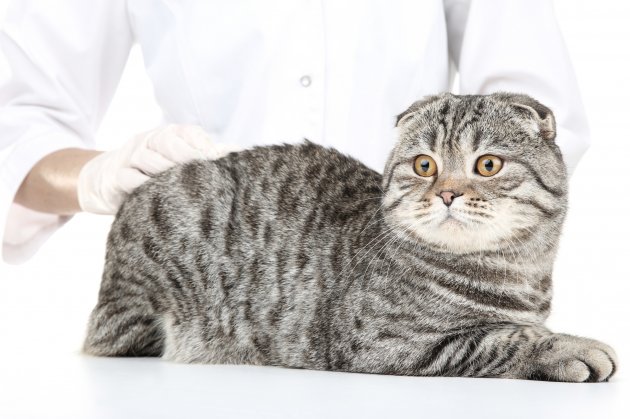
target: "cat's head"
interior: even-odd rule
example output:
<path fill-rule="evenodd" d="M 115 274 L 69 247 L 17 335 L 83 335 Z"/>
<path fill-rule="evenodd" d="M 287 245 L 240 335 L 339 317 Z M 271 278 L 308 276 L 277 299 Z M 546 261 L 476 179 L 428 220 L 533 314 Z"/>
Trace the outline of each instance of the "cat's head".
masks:
<path fill-rule="evenodd" d="M 383 205 L 386 222 L 408 236 L 442 251 L 457 253 L 492 251 L 518 246 L 535 237 L 539 244 L 555 245 L 566 209 L 567 175 L 560 151 L 555 142 L 555 120 L 552 111 L 527 95 L 500 93 L 484 96 L 456 96 L 448 93 L 429 97 L 415 103 L 397 119 L 399 139 L 386 164 L 383 180 L 384 201 Z"/>

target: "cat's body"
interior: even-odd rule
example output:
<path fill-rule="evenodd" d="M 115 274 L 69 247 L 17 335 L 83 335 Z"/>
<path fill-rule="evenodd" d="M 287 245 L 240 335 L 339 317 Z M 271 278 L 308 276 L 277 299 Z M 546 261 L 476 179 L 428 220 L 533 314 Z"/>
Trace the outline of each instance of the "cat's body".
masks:
<path fill-rule="evenodd" d="M 105 270 L 98 304 L 91 318 L 85 349 L 90 354 L 112 356 L 160 356 L 179 362 L 258 364 L 329 370 L 418 375 L 485 376 L 577 381 L 606 379 L 614 370 L 614 353 L 603 343 L 549 332 L 542 325 L 549 312 L 553 261 L 566 205 L 566 179 L 562 163 L 550 174 L 533 173 L 531 181 L 555 199 L 510 194 L 528 181 L 518 172 L 485 191 L 468 191 L 445 211 L 469 213 L 469 222 L 444 220 L 434 226 L 435 213 L 425 214 L 434 204 L 433 189 L 440 182 L 440 174 L 430 182 L 408 171 L 405 138 L 421 137 L 416 126 L 406 126 L 401 120 L 401 142 L 390 158 L 384 177 L 338 152 L 309 143 L 257 148 L 229 155 L 217 161 L 197 161 L 169 170 L 139 188 L 123 203 L 110 232 Z M 465 145 L 466 130 L 485 123 L 479 104 L 492 105 L 491 97 L 456 97 L 447 94 L 421 103 L 417 108 L 436 108 L 436 127 L 433 148 L 447 148 L 449 137 L 460 136 L 452 155 Z M 526 209 L 507 226 L 493 200 L 516 201 Z M 410 213 L 426 226 L 426 238 L 419 235 L 407 222 Z M 464 223 L 475 224 L 480 244 L 458 225 Z M 547 161 L 562 162 L 554 145 L 545 150 Z M 489 231 L 483 230 L 483 219 L 496 217 Z M 442 228 L 451 229 L 443 239 L 434 239 Z M 443 158 L 444 173 L 455 166 Z M 484 142 L 469 134 L 470 144 Z M 445 179 L 452 190 L 455 175 Z M 407 124 L 427 125 L 420 118 Z M 414 150 L 412 156 L 426 152 Z"/>

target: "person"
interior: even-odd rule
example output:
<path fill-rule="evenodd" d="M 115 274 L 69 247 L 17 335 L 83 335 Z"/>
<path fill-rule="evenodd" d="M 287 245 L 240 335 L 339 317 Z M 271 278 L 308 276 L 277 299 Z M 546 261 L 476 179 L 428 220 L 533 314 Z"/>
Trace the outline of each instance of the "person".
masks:
<path fill-rule="evenodd" d="M 396 115 L 422 96 L 449 90 L 457 73 L 460 94 L 485 94 L 500 90 L 527 93 L 554 109 L 558 126 L 557 140 L 571 172 L 588 145 L 588 131 L 575 77 L 549 0 L 478 1 L 470 0 L 423 1 L 405 0 L 337 1 L 292 0 L 209 2 L 200 1 L 84 0 L 17 0 L 10 6 L 0 38 L 0 45 L 10 73 L 0 88 L 0 223 L 4 223 L 2 259 L 14 263 L 27 260 L 52 233 L 78 211 L 113 214 L 125 194 L 155 174 L 177 163 L 200 157 L 217 158 L 236 147 L 308 140 L 337 148 L 380 171 L 394 140 L 393 127 Z M 113 95 L 133 43 L 139 44 L 157 101 L 164 112 L 164 126 L 132 138 L 120 149 L 103 152 L 93 151 L 95 132 Z"/>

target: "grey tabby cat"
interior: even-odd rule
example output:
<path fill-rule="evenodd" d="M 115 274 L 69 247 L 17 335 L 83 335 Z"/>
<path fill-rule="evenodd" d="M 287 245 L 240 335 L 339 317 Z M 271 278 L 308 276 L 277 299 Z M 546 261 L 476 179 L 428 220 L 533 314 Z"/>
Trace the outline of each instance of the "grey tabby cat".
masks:
<path fill-rule="evenodd" d="M 160 356 L 176 362 L 272 365 L 310 369 L 425 376 L 497 377 L 576 382 L 607 380 L 616 370 L 616 357 L 611 347 L 594 340 L 552 332 L 542 326 L 550 311 L 552 267 L 567 204 L 567 176 L 560 152 L 554 141 L 555 123 L 551 110 L 526 95 L 500 93 L 487 96 L 438 95 L 416 102 L 398 119 L 399 139 L 381 175 L 343 154 L 311 143 L 253 148 L 213 161 L 195 161 L 160 174 L 134 191 L 120 208 L 109 235 L 105 268 L 98 303 L 91 316 L 84 351 L 97 356 Z"/>

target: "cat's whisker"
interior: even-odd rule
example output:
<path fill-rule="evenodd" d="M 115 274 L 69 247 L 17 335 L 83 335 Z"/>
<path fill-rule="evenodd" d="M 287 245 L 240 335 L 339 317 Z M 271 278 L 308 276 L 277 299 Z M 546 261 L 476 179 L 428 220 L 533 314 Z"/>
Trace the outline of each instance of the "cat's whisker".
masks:
<path fill-rule="evenodd" d="M 426 222 L 431 220 L 435 218 L 435 214 L 432 212 L 424 212 L 424 213 L 417 214 L 419 213 L 413 213 L 413 219 L 419 221 Z"/>
<path fill-rule="evenodd" d="M 433 206 L 429 205 L 420 205 L 412 208 L 412 210 L 416 211 L 421 212 L 424 210 L 430 209 Z"/>
<path fill-rule="evenodd" d="M 537 255 L 533 251 L 527 244 L 522 242 L 518 236 L 514 236 L 508 239 L 509 242 L 512 243 L 512 238 L 518 241 L 520 245 L 519 248 L 526 252 L 527 252 L 529 262 L 532 263 L 537 260 Z M 524 279 L 528 289 L 532 288 L 529 282 L 528 275 L 524 275 Z M 531 233 L 535 233 L 532 230 L 526 227 L 521 227 Z M 519 257 L 522 258 L 519 250 Z"/>
<path fill-rule="evenodd" d="M 508 246 L 512 248 L 513 245 L 514 250 L 517 254 L 519 258 L 523 258 L 520 250 L 519 249 L 520 246 L 517 246 L 517 244 L 513 243 L 511 239 L 508 239 L 507 242 L 508 242 Z M 528 281 L 527 275 L 524 275 L 523 278 L 526 284 L 527 288 L 530 288 L 529 279 Z M 517 281 L 520 281 L 521 278 L 518 275 L 518 270 L 516 270 L 517 274 Z M 520 248 L 524 251 L 526 249 Z"/>
<path fill-rule="evenodd" d="M 513 256 L 522 260 L 523 256 L 520 250 L 525 250 L 529 251 L 529 249 L 518 246 L 514 243 L 513 243 L 511 238 L 505 238 L 503 242 L 507 245 L 510 252 Z M 511 272 L 514 272 L 516 276 L 515 279 L 517 283 L 521 281 L 521 277 L 519 275 L 519 269 L 511 269 Z M 501 288 L 502 290 L 501 299 L 507 291 L 505 287 L 505 283 L 507 280 L 507 273 Z M 502 249 L 501 250 L 505 265 L 506 271 L 509 264 Z M 528 289 L 532 289 L 527 278 L 527 274 L 523 278 Z M 535 260 L 531 254 L 530 256 L 530 260 Z M 490 225 L 491 229 L 494 226 Z"/>
<path fill-rule="evenodd" d="M 437 219 L 441 217 L 442 216 L 438 213 L 439 214 L 434 214 L 431 216 L 427 218 L 422 218 L 424 219 L 420 220 L 419 224 L 424 225 L 429 224 L 433 222 Z"/>
<path fill-rule="evenodd" d="M 505 256 L 505 252 L 504 254 L 503 249 L 499 249 L 501 253 L 503 259 L 504 265 L 504 275 L 503 282 L 500 288 L 499 305 L 501 304 L 503 296 L 505 295 L 505 285 L 507 281 L 508 271 L 508 264 L 507 259 Z"/>
<path fill-rule="evenodd" d="M 391 232 L 395 230 L 395 227 L 389 227 L 382 232 L 361 248 L 357 250 L 355 254 L 342 269 L 337 277 L 341 277 L 341 276 L 357 256 L 369 246 L 372 242 L 377 241 L 358 259 L 357 259 L 351 269 L 351 271 L 368 255 L 370 254 L 371 250 L 378 245 L 381 241 L 386 239 Z"/>
<path fill-rule="evenodd" d="M 377 196 L 379 197 L 372 197 L 359 200 L 354 200 L 353 203 L 359 203 L 374 200 L 381 200 L 383 199 L 382 196 Z M 379 207 L 380 208 L 383 206 Z"/>
<path fill-rule="evenodd" d="M 382 196 L 377 198 L 381 199 L 381 203 L 372 215 L 368 221 L 368 222 L 364 228 L 359 232 L 359 236 L 361 236 L 367 228 L 371 225 L 372 225 L 374 217 L 385 208 L 385 203 L 383 198 Z M 385 216 L 381 217 L 381 220 L 385 218 L 383 217 Z M 380 190 L 380 185 L 379 188 Z"/>
<path fill-rule="evenodd" d="M 394 236 L 388 240 L 374 255 L 370 261 L 367 265 L 363 275 L 365 278 L 365 276 L 371 265 L 374 261 L 379 255 L 381 251 L 387 247 L 391 242 L 396 240 L 398 238 L 396 235 L 392 235 Z M 372 272 L 370 276 L 370 280 L 371 279 L 374 271 L 372 269 Z"/>
<path fill-rule="evenodd" d="M 387 280 L 389 276 L 389 272 L 392 264 L 394 260 L 394 258 L 390 258 L 390 259 L 385 277 L 387 282 Z M 401 238 L 399 239 L 400 243 L 398 247 L 394 253 L 395 254 L 399 251 L 400 247 L 404 244 L 404 239 Z M 410 227 L 405 227 L 407 228 L 404 228 L 403 232 L 406 233 L 410 230 Z"/>
<path fill-rule="evenodd" d="M 381 247 L 374 257 L 368 264 L 364 273 L 364 276 L 367 272 L 367 271 L 374 260 L 379 254 L 381 251 L 385 250 L 391 246 L 395 246 L 397 240 L 401 241 L 398 248 L 399 250 L 403 243 L 404 243 L 404 239 L 394 234 L 394 237 L 388 241 L 385 245 Z M 402 233 L 404 233 L 406 237 L 410 237 L 406 234 L 412 229 L 409 227 L 404 227 L 403 225 L 403 229 Z M 370 279 L 373 277 L 375 265 L 370 275 Z M 388 265 L 387 276 L 389 272 L 390 265 Z M 414 240 L 416 247 L 417 245 L 417 240 Z M 390 262 L 391 265 L 391 259 Z"/>

